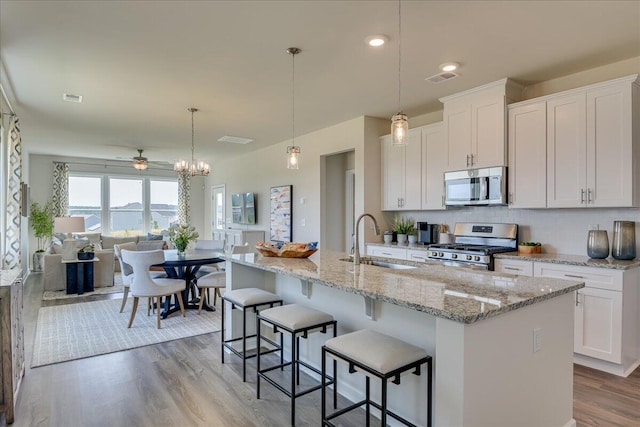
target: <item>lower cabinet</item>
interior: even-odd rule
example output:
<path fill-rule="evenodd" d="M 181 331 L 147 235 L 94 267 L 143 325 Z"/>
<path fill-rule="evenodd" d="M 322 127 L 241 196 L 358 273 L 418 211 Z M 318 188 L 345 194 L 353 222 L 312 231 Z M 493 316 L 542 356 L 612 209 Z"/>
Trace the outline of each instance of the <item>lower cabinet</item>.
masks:
<path fill-rule="evenodd" d="M 405 248 L 392 247 L 371 245 L 367 245 L 367 255 L 400 259 L 407 260 L 407 249 Z"/>
<path fill-rule="evenodd" d="M 576 300 L 575 317 L 574 352 L 614 363 L 622 363 L 622 292 L 586 287 L 577 292 Z"/>
<path fill-rule="evenodd" d="M 24 338 L 22 314 L 23 310 L 23 290 L 21 270 L 9 270 L 0 272 L 3 276 L 11 274 L 15 275 L 15 279 L 6 280 L 5 276 L 1 278 L 3 283 L 0 287 L 0 346 L 1 350 L 0 355 L 2 361 L 1 365 L 0 374 L 2 385 L 0 389 L 0 412 L 4 413 L 7 425 L 14 422 L 14 399 L 17 395 L 25 369 Z"/>
<path fill-rule="evenodd" d="M 265 232 L 261 230 L 248 230 L 227 229 L 223 230 L 213 230 L 213 238 L 216 240 L 225 240 L 225 250 L 231 250 L 232 246 L 243 245 L 246 243 L 253 248 L 258 241 L 264 241 L 265 236 Z"/>
<path fill-rule="evenodd" d="M 533 262 L 529 261 L 524 261 L 508 259 L 503 259 L 497 258 L 495 260 L 494 271 L 502 273 L 507 273 L 520 275 L 529 277 L 533 277 Z"/>

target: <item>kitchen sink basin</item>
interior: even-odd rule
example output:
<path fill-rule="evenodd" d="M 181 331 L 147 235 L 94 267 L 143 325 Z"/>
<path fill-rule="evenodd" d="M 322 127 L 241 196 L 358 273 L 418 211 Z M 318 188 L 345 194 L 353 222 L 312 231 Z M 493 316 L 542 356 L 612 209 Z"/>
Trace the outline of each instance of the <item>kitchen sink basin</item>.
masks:
<path fill-rule="evenodd" d="M 384 268 L 400 270 L 409 269 L 413 269 L 417 268 L 416 266 L 401 264 L 399 264 L 371 259 L 367 257 L 361 257 L 361 264 L 373 265 Z M 348 262 L 353 262 L 353 258 L 344 258 L 340 260 Z"/>

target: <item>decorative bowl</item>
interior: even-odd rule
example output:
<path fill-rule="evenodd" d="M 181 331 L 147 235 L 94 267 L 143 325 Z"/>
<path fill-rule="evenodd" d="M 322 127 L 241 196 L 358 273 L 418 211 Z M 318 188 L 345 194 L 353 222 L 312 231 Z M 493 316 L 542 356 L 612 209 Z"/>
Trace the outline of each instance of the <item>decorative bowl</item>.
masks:
<path fill-rule="evenodd" d="M 256 249 L 261 254 L 266 257 L 297 258 L 307 258 L 318 250 L 317 246 L 317 242 L 303 243 L 298 243 L 290 242 L 292 243 L 270 242 L 258 242 Z"/>
<path fill-rule="evenodd" d="M 521 254 L 537 254 L 541 253 L 542 246 L 540 245 L 518 245 L 518 253 Z"/>

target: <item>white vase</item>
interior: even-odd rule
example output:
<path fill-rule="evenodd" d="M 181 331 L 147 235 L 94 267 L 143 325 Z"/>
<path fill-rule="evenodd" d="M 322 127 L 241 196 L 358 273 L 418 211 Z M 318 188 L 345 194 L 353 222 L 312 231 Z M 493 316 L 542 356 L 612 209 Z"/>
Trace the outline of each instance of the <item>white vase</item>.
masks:
<path fill-rule="evenodd" d="M 383 235 L 384 244 L 391 244 L 393 239 L 393 235 L 389 234 L 384 234 L 386 235 Z"/>
<path fill-rule="evenodd" d="M 411 234 L 413 235 L 408 235 L 408 243 L 411 244 L 416 244 L 417 242 L 417 235 Z"/>
<path fill-rule="evenodd" d="M 397 234 L 397 242 L 399 245 L 408 243 L 407 242 L 407 235 L 405 234 Z"/>

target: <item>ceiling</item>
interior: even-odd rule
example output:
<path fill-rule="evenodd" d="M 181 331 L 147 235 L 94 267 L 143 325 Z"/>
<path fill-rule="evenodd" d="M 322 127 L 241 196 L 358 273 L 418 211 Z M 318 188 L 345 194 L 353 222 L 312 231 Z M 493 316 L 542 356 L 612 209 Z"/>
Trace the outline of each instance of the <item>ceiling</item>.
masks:
<path fill-rule="evenodd" d="M 196 155 L 213 163 L 292 138 L 292 59 L 284 50 L 295 45 L 303 50 L 295 59 L 295 135 L 300 135 L 363 115 L 388 118 L 398 110 L 398 2 L 390 1 L 24 1 L 0 1 L 0 57 L 3 66 L 0 78 L 21 120 L 24 144 L 31 153 L 110 159 L 135 156 L 139 147 L 150 160 L 171 161 L 189 154 L 191 138 L 190 106 L 201 109 L 195 116 Z M 402 108 L 410 117 L 441 109 L 438 98 L 507 77 L 528 85 L 640 55 L 640 1 L 402 1 Z M 460 62 L 460 77 L 435 86 L 424 79 L 439 72 L 438 65 L 448 61 Z M 370 48 L 363 40 L 371 34 L 386 34 L 390 40 L 383 48 Z M 241 145 L 217 142 L 224 135 L 253 138 L 253 144 Z M 63 92 L 84 96 L 81 104 L 62 101 Z"/>

